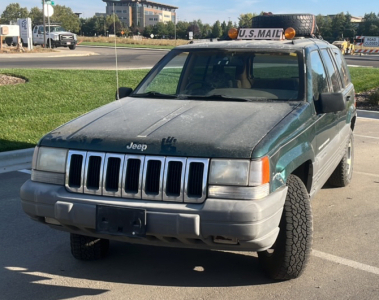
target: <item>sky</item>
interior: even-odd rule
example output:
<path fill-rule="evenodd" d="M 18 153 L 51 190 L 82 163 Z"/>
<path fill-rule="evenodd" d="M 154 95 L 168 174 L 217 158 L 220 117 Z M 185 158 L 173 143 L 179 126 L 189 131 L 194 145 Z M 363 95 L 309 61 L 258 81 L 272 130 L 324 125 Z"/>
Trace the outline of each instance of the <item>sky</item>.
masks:
<path fill-rule="evenodd" d="M 191 21 L 201 19 L 203 23 L 214 24 L 218 19 L 220 22 L 227 21 L 238 22 L 239 15 L 243 13 L 250 13 L 271 12 L 275 14 L 286 13 L 309 13 L 317 15 L 320 14 L 324 15 L 335 14 L 342 12 L 347 13 L 348 12 L 352 15 L 358 17 L 370 12 L 379 13 L 379 2 L 376 0 L 361 0 L 357 1 L 349 0 L 272 0 L 248 0 L 244 1 L 209 0 L 153 0 L 153 2 L 162 3 L 179 7 L 177 11 L 178 17 L 178 21 Z M 73 12 L 82 13 L 81 17 L 88 18 L 92 17 L 97 12 L 104 13 L 106 5 L 102 0 L 54 0 L 55 4 L 64 5 L 71 8 Z M 9 3 L 19 3 L 21 7 L 31 8 L 37 6 L 42 8 L 41 0 L 0 0 L 0 15 Z"/>

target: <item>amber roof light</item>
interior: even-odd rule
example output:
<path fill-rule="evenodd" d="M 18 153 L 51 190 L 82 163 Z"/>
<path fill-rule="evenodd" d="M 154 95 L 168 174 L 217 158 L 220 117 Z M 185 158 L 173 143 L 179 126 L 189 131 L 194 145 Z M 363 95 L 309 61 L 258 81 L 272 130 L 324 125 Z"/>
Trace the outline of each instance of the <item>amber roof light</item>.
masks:
<path fill-rule="evenodd" d="M 234 28 L 230 28 L 232 29 L 229 29 L 228 34 L 228 36 L 232 39 L 237 39 L 238 33 L 238 29 Z"/>
<path fill-rule="evenodd" d="M 285 38 L 288 39 L 293 39 L 295 37 L 296 33 L 295 29 L 291 27 L 290 27 L 286 29 L 285 32 Z"/>

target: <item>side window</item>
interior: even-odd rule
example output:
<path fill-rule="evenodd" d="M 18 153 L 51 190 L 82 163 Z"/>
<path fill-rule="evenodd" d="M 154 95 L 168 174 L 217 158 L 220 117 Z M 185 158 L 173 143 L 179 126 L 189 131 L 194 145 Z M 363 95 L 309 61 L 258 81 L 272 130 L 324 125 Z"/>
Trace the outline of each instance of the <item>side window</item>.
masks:
<path fill-rule="evenodd" d="M 326 68 L 331 79 L 332 84 L 333 92 L 339 92 L 341 89 L 339 80 L 339 76 L 332 61 L 328 51 L 326 50 L 328 49 L 322 49 L 321 52 L 323 59 L 325 63 Z"/>
<path fill-rule="evenodd" d="M 166 94 L 175 94 L 177 90 L 178 85 L 183 68 L 184 65 L 189 54 L 185 52 L 181 53 L 175 57 L 155 76 L 151 82 L 149 82 L 145 88 L 145 92 L 156 92 Z"/>
<path fill-rule="evenodd" d="M 333 50 L 334 55 L 337 66 L 341 74 L 341 76 L 344 86 L 346 86 L 351 82 L 349 72 L 346 65 L 345 61 L 340 51 L 338 50 Z"/>
<path fill-rule="evenodd" d="M 321 59 L 317 50 L 310 53 L 311 67 L 312 87 L 313 95 L 313 99 L 317 101 L 319 99 L 319 95 L 324 92 L 328 92 L 329 90 L 328 86 L 328 82 L 325 70 Z"/>

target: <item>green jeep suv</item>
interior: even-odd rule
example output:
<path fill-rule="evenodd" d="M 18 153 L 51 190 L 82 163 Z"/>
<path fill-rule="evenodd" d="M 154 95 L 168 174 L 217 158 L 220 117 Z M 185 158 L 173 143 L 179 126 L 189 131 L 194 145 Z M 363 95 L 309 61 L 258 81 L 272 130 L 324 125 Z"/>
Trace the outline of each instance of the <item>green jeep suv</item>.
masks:
<path fill-rule="evenodd" d="M 31 179 L 21 187 L 22 208 L 32 219 L 71 234 L 71 253 L 76 259 L 89 260 L 105 257 L 111 240 L 148 245 L 238 251 L 256 251 L 262 265 L 271 278 L 281 280 L 299 277 L 306 265 L 311 251 L 313 225 L 310 200 L 325 183 L 339 187 L 347 186 L 352 178 L 353 158 L 353 131 L 356 120 L 355 93 L 345 61 L 338 48 L 314 36 L 312 32 L 314 16 L 309 16 L 310 36 L 296 37 L 296 28 L 274 27 L 257 27 L 230 32 L 236 39 L 189 44 L 174 48 L 151 70 L 134 91 L 130 88 L 119 88 L 117 100 L 84 115 L 50 132 L 41 139 L 35 149 Z M 287 15 L 273 15 L 285 20 Z"/>

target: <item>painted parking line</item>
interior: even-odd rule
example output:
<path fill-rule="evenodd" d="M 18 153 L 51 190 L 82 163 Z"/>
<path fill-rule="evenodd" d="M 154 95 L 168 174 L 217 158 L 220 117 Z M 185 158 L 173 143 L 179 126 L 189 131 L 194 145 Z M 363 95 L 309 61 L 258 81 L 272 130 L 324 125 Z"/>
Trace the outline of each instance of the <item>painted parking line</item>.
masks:
<path fill-rule="evenodd" d="M 368 138 L 371 139 L 379 139 L 379 137 L 366 136 L 362 135 L 356 135 L 355 133 L 354 137 Z"/>
<path fill-rule="evenodd" d="M 354 171 L 355 174 L 365 175 L 366 176 L 379 177 L 379 174 L 375 174 L 362 172 Z"/>
<path fill-rule="evenodd" d="M 332 262 L 350 267 L 355 269 L 364 271 L 377 275 L 379 275 L 379 268 L 372 266 L 364 264 L 347 259 L 336 256 L 316 250 L 312 250 L 312 255 L 322 259 L 327 260 Z"/>
<path fill-rule="evenodd" d="M 18 172 L 29 174 L 31 174 L 31 170 L 25 169 L 21 170 L 18 170 Z"/>

